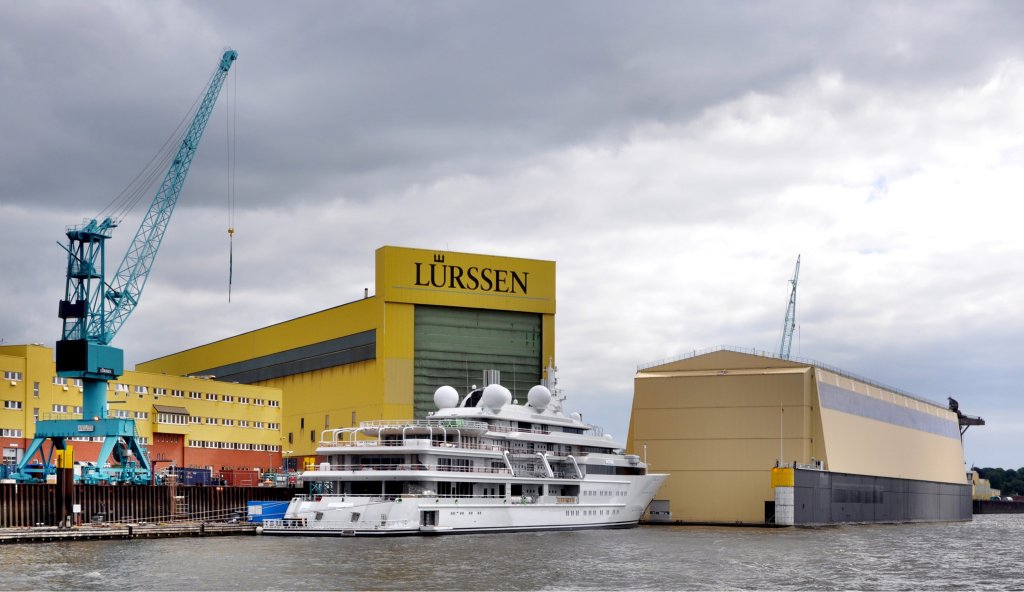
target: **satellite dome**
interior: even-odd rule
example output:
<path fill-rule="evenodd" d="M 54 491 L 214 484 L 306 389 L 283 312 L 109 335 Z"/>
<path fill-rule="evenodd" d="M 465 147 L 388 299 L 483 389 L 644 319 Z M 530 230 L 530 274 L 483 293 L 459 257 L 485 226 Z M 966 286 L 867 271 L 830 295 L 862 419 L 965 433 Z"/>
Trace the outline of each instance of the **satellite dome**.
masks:
<path fill-rule="evenodd" d="M 512 398 L 510 391 L 506 388 L 498 384 L 492 384 L 485 387 L 481 400 L 482 405 L 493 410 L 497 410 L 511 402 Z"/>
<path fill-rule="evenodd" d="M 535 409 L 543 410 L 547 407 L 551 400 L 552 395 L 549 389 L 542 385 L 536 385 L 531 388 L 528 393 L 528 404 Z"/>
<path fill-rule="evenodd" d="M 433 399 L 438 409 L 443 409 L 454 408 L 458 405 L 459 399 L 459 395 L 455 388 L 445 385 L 440 387 L 435 391 Z"/>
<path fill-rule="evenodd" d="M 582 420 L 582 415 L 578 412 L 573 412 L 569 415 L 573 420 L 580 421 Z"/>

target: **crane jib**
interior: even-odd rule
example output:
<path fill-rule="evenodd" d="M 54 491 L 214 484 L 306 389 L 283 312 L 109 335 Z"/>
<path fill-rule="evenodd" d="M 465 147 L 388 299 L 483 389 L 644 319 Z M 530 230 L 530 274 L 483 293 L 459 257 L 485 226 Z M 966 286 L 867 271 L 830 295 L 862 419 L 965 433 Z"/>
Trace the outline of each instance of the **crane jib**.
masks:
<path fill-rule="evenodd" d="M 91 346 L 58 346 L 58 350 L 65 350 L 71 359 L 61 360 L 61 353 L 57 354 L 59 369 L 68 376 L 103 378 L 109 376 L 111 356 L 100 353 L 111 341 L 138 303 L 194 157 L 228 72 L 238 55 L 234 49 L 224 51 L 174 157 L 120 265 L 108 281 L 105 262 L 105 240 L 117 224 L 109 218 L 99 222 L 93 220 L 81 228 L 69 229 L 67 233 L 69 261 L 65 297 L 61 302 L 59 313 L 64 322 L 62 341 L 83 341 Z M 98 372 L 101 364 L 105 372 Z M 99 363 L 94 358 L 106 360 Z"/>
<path fill-rule="evenodd" d="M 195 154 L 231 65 L 237 58 L 237 51 L 227 49 L 222 56 L 218 67 L 205 92 L 194 117 L 183 137 L 179 148 L 125 256 L 111 280 L 109 292 L 128 296 L 117 298 L 104 298 L 92 303 L 96 314 L 90 319 L 88 333 L 100 342 L 109 343 L 137 305 L 175 207 Z M 101 314 L 98 310 L 98 306 L 105 309 Z"/>

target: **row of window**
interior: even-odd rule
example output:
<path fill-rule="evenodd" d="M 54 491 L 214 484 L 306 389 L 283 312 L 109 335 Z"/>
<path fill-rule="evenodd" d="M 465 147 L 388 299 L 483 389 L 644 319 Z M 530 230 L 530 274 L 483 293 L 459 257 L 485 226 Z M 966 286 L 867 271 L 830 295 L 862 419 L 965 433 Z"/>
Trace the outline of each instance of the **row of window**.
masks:
<path fill-rule="evenodd" d="M 5 400 L 3 407 L 6 409 L 23 409 L 22 401 Z"/>
<path fill-rule="evenodd" d="M 278 445 L 215 441 L 197 440 L 188 440 L 187 446 L 193 448 L 208 448 L 234 450 L 260 451 L 271 452 L 280 452 L 280 446 Z"/>
<path fill-rule="evenodd" d="M 200 416 L 168 413 L 157 413 L 157 423 L 174 424 L 180 425 L 193 424 L 220 425 L 230 427 L 236 426 L 246 428 L 280 430 L 280 423 L 274 422 L 267 422 L 208 417 L 204 418 Z"/>
<path fill-rule="evenodd" d="M 115 410 L 114 415 L 116 418 L 129 419 L 131 418 L 145 420 L 149 420 L 149 412 L 143 411 Z M 83 410 L 82 406 L 73 406 L 61 404 L 53 404 L 51 410 L 55 413 L 61 413 L 82 414 Z M 38 407 L 34 411 L 34 415 L 38 420 Z"/>
<path fill-rule="evenodd" d="M 254 399 L 247 397 L 228 395 L 219 395 L 215 393 L 203 393 L 199 391 L 188 391 L 188 398 L 197 400 L 220 401 L 230 403 L 236 402 L 240 404 L 250 404 L 258 406 L 280 407 L 280 401 L 274 400 Z M 171 391 L 171 397 L 185 398 L 185 391 L 176 389 Z M 154 390 L 154 395 L 159 395 L 166 394 L 166 389 L 159 388 Z M 147 387 L 135 387 L 144 389 Z"/>
<path fill-rule="evenodd" d="M 235 402 L 236 398 L 234 395 L 219 395 L 215 393 L 204 393 L 197 391 L 189 391 L 188 396 L 192 399 L 201 399 L 231 403 Z M 132 386 L 124 383 L 112 383 L 115 393 L 126 393 L 133 392 L 140 395 L 149 394 L 149 387 L 141 385 Z M 277 400 L 270 400 L 238 396 L 236 401 L 240 404 L 251 404 L 257 406 L 266 406 L 277 408 L 281 406 L 281 402 Z M 53 384 L 59 386 L 73 386 L 82 388 L 82 379 L 53 376 Z M 15 371 L 4 371 L 4 380 L 19 381 L 23 380 L 23 373 Z M 152 392 L 153 396 L 167 396 L 167 389 L 162 387 L 153 387 Z M 172 389 L 171 396 L 179 398 L 185 398 L 185 390 Z M 38 383 L 34 383 L 33 397 L 39 398 L 39 390 Z"/>
<path fill-rule="evenodd" d="M 581 495 L 590 496 L 622 496 L 626 495 L 626 491 L 614 490 L 586 490 L 581 492 Z"/>
<path fill-rule="evenodd" d="M 106 439 L 101 436 L 95 436 L 91 437 L 87 436 L 75 436 L 68 439 L 81 442 L 102 442 Z M 150 438 L 142 436 L 138 436 L 137 439 L 141 444 L 146 445 L 150 444 Z"/>
<path fill-rule="evenodd" d="M 230 403 L 235 402 L 235 395 L 219 395 L 215 393 L 203 393 L 199 391 L 188 391 L 188 398 L 200 400 L 221 401 Z M 142 385 L 129 385 L 125 383 L 112 383 L 115 392 L 124 393 L 132 392 L 142 395 L 149 394 L 149 387 Z M 255 399 L 247 397 L 238 397 L 238 403 L 243 404 L 249 404 L 260 406 L 280 407 L 280 401 L 275 400 Z M 82 387 L 82 379 L 70 379 L 58 376 L 53 376 L 53 385 L 64 386 L 72 385 L 78 387 Z M 167 394 L 167 388 L 153 387 L 153 396 L 162 396 Z M 173 389 L 170 396 L 181 398 L 185 398 L 185 390 Z M 14 380 L 20 380 L 21 373 L 4 373 L 6 374 L 17 374 L 17 378 L 10 378 Z"/>
<path fill-rule="evenodd" d="M 275 452 L 280 451 L 280 446 L 276 445 L 232 442 L 222 442 L 199 440 L 189 440 L 187 446 L 197 448 L 213 448 L 235 450 L 260 451 Z M 23 438 L 23 430 L 11 428 L 0 428 L 0 437 L 17 438 Z M 82 442 L 104 442 L 104 437 L 75 436 L 70 438 L 70 440 Z M 141 444 L 148 445 L 151 440 L 147 437 L 139 436 L 138 438 Z"/>
<path fill-rule="evenodd" d="M 184 425 L 188 423 L 188 418 L 189 416 L 181 414 L 163 413 L 157 413 L 157 422 L 164 424 L 173 424 Z"/>
<path fill-rule="evenodd" d="M 83 384 L 81 379 L 69 379 L 64 377 L 54 376 L 53 379 L 53 384 L 59 386 L 67 386 L 71 385 L 82 388 Z"/>
<path fill-rule="evenodd" d="M 618 515 L 621 511 L 617 509 L 610 509 L 606 510 L 602 509 L 603 510 L 565 510 L 565 516 L 577 516 L 584 515 L 582 516 L 613 515 Z"/>
<path fill-rule="evenodd" d="M 115 410 L 115 417 L 118 418 L 127 419 L 132 418 L 145 420 L 149 419 L 149 412 L 143 411 L 136 411 L 134 412 L 126 410 Z"/>

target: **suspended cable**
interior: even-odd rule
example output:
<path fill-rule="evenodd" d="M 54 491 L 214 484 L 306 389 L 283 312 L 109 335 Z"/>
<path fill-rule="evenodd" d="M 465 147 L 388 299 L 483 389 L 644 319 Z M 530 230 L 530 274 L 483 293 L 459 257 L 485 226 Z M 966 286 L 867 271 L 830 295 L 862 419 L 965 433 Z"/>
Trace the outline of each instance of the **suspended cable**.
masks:
<path fill-rule="evenodd" d="M 119 223 L 140 201 L 142 197 L 150 195 L 153 187 L 161 176 L 165 174 L 172 159 L 179 149 L 190 122 L 194 119 L 209 83 L 208 81 L 196 98 L 191 106 L 172 132 L 150 160 L 143 168 L 111 201 L 95 218 L 100 219 L 108 217 Z M 215 68 L 210 80 L 218 73 Z"/>
<path fill-rule="evenodd" d="M 228 164 L 228 220 L 229 254 L 228 299 L 230 304 L 233 279 L 233 237 L 235 230 L 235 178 L 237 115 L 237 67 L 232 76 L 232 84 L 228 86 L 228 96 L 225 102 L 227 134 L 226 133 Z"/>

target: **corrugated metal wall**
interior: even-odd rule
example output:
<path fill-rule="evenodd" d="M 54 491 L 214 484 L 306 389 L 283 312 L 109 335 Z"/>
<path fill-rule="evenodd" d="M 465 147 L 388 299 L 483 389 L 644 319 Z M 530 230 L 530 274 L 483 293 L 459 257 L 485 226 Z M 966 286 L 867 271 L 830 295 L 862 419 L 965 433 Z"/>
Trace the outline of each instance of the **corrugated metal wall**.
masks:
<path fill-rule="evenodd" d="M 176 520 L 216 521 L 225 519 L 234 512 L 245 513 L 247 502 L 255 500 L 286 501 L 302 491 L 295 488 L 159 486 L 139 485 L 93 485 L 75 484 L 74 489 L 74 503 L 81 505 L 83 522 L 88 522 L 94 514 L 104 514 L 105 522 L 166 522 Z M 17 484 L 0 483 L 0 528 L 15 527 L 30 527 L 39 524 L 49 526 L 56 525 L 60 518 L 55 484 Z"/>
<path fill-rule="evenodd" d="M 884 522 L 949 521 L 967 521 L 972 520 L 971 488 L 969 484 L 946 483 L 862 475 L 855 475 L 803 469 L 795 471 L 794 506 L 794 519 L 796 525 Z"/>
<path fill-rule="evenodd" d="M 483 369 L 496 369 L 501 371 L 501 382 L 521 404 L 525 403 L 528 390 L 540 382 L 542 365 L 541 355 L 542 341 L 541 318 L 539 314 L 417 305 L 415 310 L 414 411 L 416 418 L 424 418 L 428 412 L 436 409 L 433 400 L 434 390 L 443 385 L 451 385 L 464 395 L 469 385 L 481 386 Z"/>

